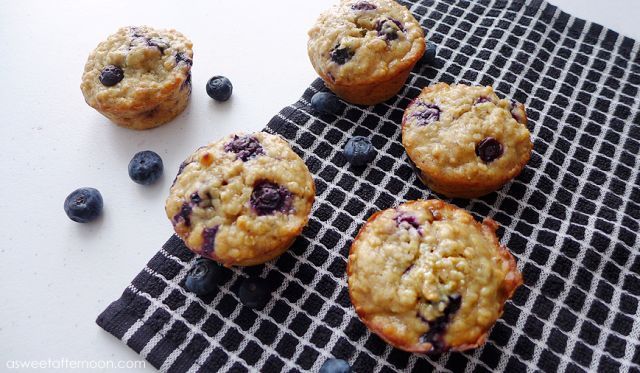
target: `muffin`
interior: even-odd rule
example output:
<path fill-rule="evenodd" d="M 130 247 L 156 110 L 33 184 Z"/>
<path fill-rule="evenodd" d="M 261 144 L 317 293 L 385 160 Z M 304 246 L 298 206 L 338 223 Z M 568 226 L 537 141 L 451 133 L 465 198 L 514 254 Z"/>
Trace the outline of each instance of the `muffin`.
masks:
<path fill-rule="evenodd" d="M 315 196 L 315 186 L 311 174 L 303 161 L 281 137 L 261 132 L 253 134 L 234 134 L 196 150 L 181 166 L 166 202 L 166 213 L 178 235 L 192 251 L 227 266 L 237 265 L 244 266 L 260 264 L 281 254 L 291 245 L 307 223 Z"/>
<path fill-rule="evenodd" d="M 410 159 L 417 169 L 419 178 L 432 190 L 448 197 L 473 198 L 493 192 L 518 175 L 529 160 L 532 148 L 524 105 L 511 100 L 500 99 L 490 86 L 449 85 L 444 82 L 423 89 L 420 95 L 405 109 L 402 126 L 402 142 Z"/>
<path fill-rule="evenodd" d="M 376 334 L 393 346 L 410 352 L 435 353 L 472 349 L 484 343 L 492 326 L 501 315 L 505 303 L 523 281 L 513 257 L 505 247 L 500 245 L 495 234 L 498 225 L 490 218 L 479 224 L 467 211 L 438 200 L 409 201 L 397 207 L 375 213 L 362 228 L 351 246 L 348 265 L 348 283 L 351 300 L 360 319 Z"/>
<path fill-rule="evenodd" d="M 354 104 L 371 105 L 382 102 L 394 96 L 404 84 L 416 62 L 422 57 L 425 49 L 424 32 L 408 9 L 392 0 L 343 0 L 320 16 L 315 25 L 309 32 L 308 52 L 312 65 L 327 87 L 344 100 Z"/>
<path fill-rule="evenodd" d="M 152 128 L 170 121 L 183 111 L 187 105 L 191 92 L 192 42 L 176 30 L 156 30 L 148 26 L 121 28 L 98 45 L 88 58 L 82 78 L 81 89 L 86 102 L 92 107 L 118 125 L 137 130 Z"/>

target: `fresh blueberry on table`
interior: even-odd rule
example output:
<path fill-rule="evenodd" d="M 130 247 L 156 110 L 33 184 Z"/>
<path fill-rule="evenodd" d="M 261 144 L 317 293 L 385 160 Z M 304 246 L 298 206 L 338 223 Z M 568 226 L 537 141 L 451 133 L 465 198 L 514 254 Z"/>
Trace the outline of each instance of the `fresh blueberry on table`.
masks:
<path fill-rule="evenodd" d="M 364 166 L 375 158 L 376 152 L 374 147 L 369 139 L 363 136 L 355 136 L 348 141 L 343 149 L 343 153 L 348 162 L 355 166 Z"/>
<path fill-rule="evenodd" d="M 266 305 L 270 297 L 271 290 L 269 285 L 266 280 L 259 277 L 248 277 L 243 280 L 240 286 L 238 295 L 242 303 L 246 306 L 256 309 L 260 309 Z"/>
<path fill-rule="evenodd" d="M 105 86 L 110 87 L 115 85 L 121 81 L 124 77 L 124 71 L 120 67 L 113 65 L 108 65 L 103 68 L 99 77 L 100 82 Z"/>
<path fill-rule="evenodd" d="M 437 48 L 436 44 L 430 41 L 426 41 L 426 48 L 424 54 L 422 58 L 423 62 L 432 66 L 435 61 L 436 56 L 437 52 Z"/>
<path fill-rule="evenodd" d="M 339 98 L 333 94 L 328 92 L 317 92 L 312 96 L 311 100 L 311 104 L 312 108 L 321 113 L 328 114 L 332 114 L 336 115 L 343 109 L 343 105 Z"/>
<path fill-rule="evenodd" d="M 99 191 L 94 188 L 85 187 L 77 189 L 67 196 L 64 203 L 64 210 L 68 217 L 72 220 L 79 223 L 86 223 L 95 220 L 100 214 L 103 207 L 103 200 Z"/>
<path fill-rule="evenodd" d="M 321 367 L 318 373 L 351 373 L 352 369 L 346 360 L 332 358 L 325 361 Z"/>
<path fill-rule="evenodd" d="M 136 153 L 128 165 L 128 172 L 131 179 L 138 184 L 149 185 L 157 181 L 163 172 L 163 164 L 162 160 L 158 154 L 152 151 L 147 150 Z"/>
<path fill-rule="evenodd" d="M 223 273 L 223 269 L 219 264 L 212 260 L 202 257 L 197 259 L 194 266 L 190 270 L 186 277 L 185 284 L 187 290 L 197 295 L 206 295 L 211 293 L 216 290 L 219 281 Z"/>
<path fill-rule="evenodd" d="M 208 95 L 213 99 L 217 101 L 226 101 L 232 96 L 233 87 L 229 79 L 223 76 L 214 76 L 207 82 L 206 89 Z"/>

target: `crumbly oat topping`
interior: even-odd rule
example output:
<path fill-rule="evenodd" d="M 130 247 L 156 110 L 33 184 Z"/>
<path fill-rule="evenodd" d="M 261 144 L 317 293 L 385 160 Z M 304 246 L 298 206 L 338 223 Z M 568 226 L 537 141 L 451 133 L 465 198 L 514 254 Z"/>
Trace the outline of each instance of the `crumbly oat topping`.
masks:
<path fill-rule="evenodd" d="M 158 30 L 145 26 L 139 27 L 123 27 L 98 45 L 88 58 L 82 79 L 81 88 L 87 103 L 98 110 L 139 112 L 156 106 L 175 95 L 175 90 L 189 80 L 193 55 L 191 42 L 180 33 L 174 30 Z M 124 71 L 124 78 L 114 85 L 107 86 L 100 82 L 101 71 L 109 66 L 116 66 Z"/>
<path fill-rule="evenodd" d="M 394 76 L 397 72 L 405 69 L 415 61 L 417 55 L 424 51 L 424 35 L 421 27 L 410 12 L 406 8 L 391 0 L 344 0 L 321 15 L 316 24 L 309 32 L 310 39 L 308 43 L 309 56 L 321 76 L 329 76 L 338 84 L 360 83 L 381 80 Z"/>
<path fill-rule="evenodd" d="M 522 281 L 511 254 L 499 245 L 494 233 L 497 226 L 491 220 L 479 225 L 467 211 L 437 200 L 410 202 L 374 215 L 362 229 L 353 244 L 349 258 L 349 287 L 353 303 L 359 315 L 368 326 L 393 344 L 412 351 L 437 352 L 476 344 L 501 315 L 504 302 Z"/>
<path fill-rule="evenodd" d="M 490 86 L 447 85 L 443 82 L 425 89 L 405 110 L 402 141 L 409 156 L 419 169 L 428 175 L 435 174 L 444 179 L 473 180 L 484 178 L 493 178 L 512 177 L 518 172 L 524 160 L 528 160 L 532 147 L 523 105 L 498 97 Z"/>
<path fill-rule="evenodd" d="M 199 149 L 184 162 L 166 201 L 166 212 L 177 233 L 193 251 L 231 265 L 262 257 L 290 243 L 306 224 L 315 195 L 314 182 L 305 164 L 281 137 L 260 132 L 251 135 L 239 134 L 228 136 Z M 244 143 L 248 149 L 261 149 L 249 157 L 238 147 Z M 205 240 L 205 230 L 217 227 L 214 234 L 208 234 L 209 242 Z M 275 189 L 276 193 L 269 193 L 265 186 Z"/>

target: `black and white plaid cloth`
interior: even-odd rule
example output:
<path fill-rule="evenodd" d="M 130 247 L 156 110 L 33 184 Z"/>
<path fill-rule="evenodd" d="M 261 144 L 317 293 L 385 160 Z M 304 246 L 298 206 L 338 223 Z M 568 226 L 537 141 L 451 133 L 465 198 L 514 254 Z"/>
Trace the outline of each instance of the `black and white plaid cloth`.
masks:
<path fill-rule="evenodd" d="M 356 372 L 431 371 L 475 372 L 480 371 L 631 371 L 640 372 L 640 241 L 638 237 L 640 213 L 640 95 L 640 44 L 599 25 L 576 18 L 543 1 L 484 1 L 429 0 L 405 3 L 422 23 L 429 39 L 440 46 L 434 67 L 418 63 L 401 93 L 389 102 L 368 108 L 347 105 L 341 116 L 319 115 L 309 107 L 310 96 L 325 88 L 320 80 L 313 83 L 298 102 L 284 109 L 268 123 L 266 131 L 284 136 L 305 161 L 316 179 L 317 197 L 309 225 L 290 250 L 275 261 L 251 269 L 234 269 L 214 296 L 199 298 L 184 290 L 184 278 L 195 258 L 174 235 L 131 283 L 122 296 L 99 316 L 96 322 L 162 371 L 261 371 L 316 371 L 329 356 L 348 360 Z M 400 123 L 403 110 L 423 87 L 438 81 L 491 85 L 502 95 L 526 103 L 534 145 L 531 161 L 517 179 L 482 199 L 451 201 L 480 217 L 493 217 L 502 227 L 497 233 L 516 257 L 525 281 L 493 329 L 485 346 L 468 352 L 428 356 L 406 353 L 391 347 L 363 327 L 349 301 L 345 272 L 349 247 L 360 226 L 373 212 L 412 199 L 435 198 L 416 178 L 401 144 Z M 238 284 L 246 274 L 260 275 L 277 286 L 265 309 L 257 312 L 241 305 L 237 296 Z M 369 136 L 379 153 L 369 168 L 354 168 L 347 165 L 340 151 L 348 138 L 357 135 Z"/>

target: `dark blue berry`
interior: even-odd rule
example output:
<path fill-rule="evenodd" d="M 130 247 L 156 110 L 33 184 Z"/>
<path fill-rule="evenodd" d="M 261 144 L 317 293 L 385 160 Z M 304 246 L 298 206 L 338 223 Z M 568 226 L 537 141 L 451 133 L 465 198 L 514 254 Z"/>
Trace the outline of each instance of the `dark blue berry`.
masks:
<path fill-rule="evenodd" d="M 234 135 L 234 137 L 229 143 L 225 144 L 224 149 L 225 151 L 230 152 L 237 154 L 237 157 L 244 162 L 256 156 L 264 154 L 264 150 L 258 139 L 254 136 L 250 135 L 240 136 Z"/>
<path fill-rule="evenodd" d="M 187 290 L 197 295 L 206 295 L 211 293 L 216 290 L 219 282 L 224 273 L 224 269 L 217 263 L 209 259 L 203 258 L 198 258 L 193 266 L 187 275 L 185 282 L 185 286 Z"/>
<path fill-rule="evenodd" d="M 136 153 L 128 165 L 128 172 L 131 179 L 138 184 L 149 185 L 157 181 L 162 174 L 163 170 L 163 164 L 162 160 L 158 154 L 149 150 Z"/>
<path fill-rule="evenodd" d="M 167 49 L 169 45 L 164 39 L 160 38 L 151 38 L 146 41 L 148 46 L 155 47 L 159 49 L 162 54 L 166 48 Z"/>
<path fill-rule="evenodd" d="M 444 335 L 448 326 L 456 312 L 460 309 L 462 299 L 459 294 L 455 294 L 448 297 L 448 302 L 444 310 L 442 315 L 433 320 L 428 320 L 418 313 L 418 317 L 424 322 L 428 324 L 429 328 L 425 334 L 421 336 L 420 341 L 423 343 L 429 343 L 433 346 L 429 352 L 434 353 L 441 353 L 447 350 L 446 342 L 444 340 Z"/>
<path fill-rule="evenodd" d="M 340 99 L 333 94 L 328 92 L 317 92 L 312 96 L 311 101 L 311 105 L 316 111 L 327 114 L 332 114 L 336 115 L 342 110 L 343 104 Z"/>
<path fill-rule="evenodd" d="M 418 104 L 419 106 L 412 115 L 418 119 L 418 125 L 422 126 L 430 124 L 439 120 L 441 111 L 437 105 L 424 103 L 423 102 Z"/>
<path fill-rule="evenodd" d="M 176 64 L 180 64 L 178 63 L 183 62 L 190 66 L 191 66 L 193 62 L 192 61 L 187 55 L 182 52 L 178 52 L 175 57 L 176 63 Z"/>
<path fill-rule="evenodd" d="M 191 205 L 187 203 L 183 203 L 179 212 L 173 218 L 173 223 L 176 224 L 180 223 L 181 221 L 183 222 L 185 226 L 190 226 L 190 217 L 192 210 L 192 209 Z"/>
<path fill-rule="evenodd" d="M 77 189 L 67 196 L 64 202 L 64 210 L 68 217 L 72 220 L 79 223 L 86 223 L 96 219 L 101 213 L 103 206 L 103 200 L 99 191 L 93 188 L 81 188 Z"/>
<path fill-rule="evenodd" d="M 426 48 L 423 57 L 422 56 L 422 61 L 427 64 L 432 65 L 434 64 L 437 52 L 437 48 L 436 44 L 430 41 L 429 41 L 427 42 L 426 43 Z"/>
<path fill-rule="evenodd" d="M 103 68 L 99 77 L 100 82 L 105 86 L 109 87 L 115 85 L 121 81 L 124 77 L 124 71 L 120 67 L 113 65 L 108 65 Z"/>
<path fill-rule="evenodd" d="M 202 250 L 205 255 L 210 255 L 214 251 L 215 245 L 215 240 L 219 227 L 220 226 L 215 226 L 211 228 L 205 228 L 202 233 L 203 241 Z"/>
<path fill-rule="evenodd" d="M 198 192 L 196 191 L 197 192 L 193 192 L 190 197 L 192 203 L 198 205 L 202 200 Z"/>
<path fill-rule="evenodd" d="M 190 72 L 189 72 L 186 78 L 181 85 L 180 89 L 183 90 L 181 89 L 189 88 L 190 91 L 191 89 L 192 81 L 192 77 Z"/>
<path fill-rule="evenodd" d="M 240 286 L 238 294 L 241 302 L 246 306 L 256 309 L 260 309 L 264 307 L 269 300 L 271 292 L 271 287 L 266 280 L 258 277 L 244 278 Z"/>
<path fill-rule="evenodd" d="M 373 10 L 377 8 L 376 5 L 373 4 L 366 1 L 359 1 L 351 6 L 352 9 L 355 10 Z"/>
<path fill-rule="evenodd" d="M 475 150 L 477 156 L 481 158 L 485 163 L 489 163 L 500 157 L 503 153 L 503 145 L 499 141 L 492 137 L 487 137 L 477 144 Z"/>
<path fill-rule="evenodd" d="M 398 32 L 404 32 L 404 29 L 402 25 L 398 20 L 392 19 L 386 19 L 382 20 L 378 20 L 375 27 L 377 32 L 379 36 L 388 41 L 394 40 L 398 38 Z"/>
<path fill-rule="evenodd" d="M 371 142 L 368 138 L 361 136 L 355 136 L 348 141 L 343 149 L 343 153 L 348 162 L 355 166 L 363 166 L 367 164 L 374 159 L 376 155 L 376 151 Z"/>
<path fill-rule="evenodd" d="M 485 96 L 480 96 L 475 102 L 475 104 L 480 104 L 488 102 L 492 102 L 493 101 L 489 98 Z"/>
<path fill-rule="evenodd" d="M 351 373 L 352 371 L 351 367 L 346 360 L 332 358 L 326 360 L 320 368 L 319 373 Z"/>
<path fill-rule="evenodd" d="M 340 65 L 344 64 L 345 63 L 353 57 L 354 54 L 355 53 L 348 48 L 346 47 L 339 48 L 341 47 L 337 46 L 330 52 L 330 57 L 332 61 Z"/>
<path fill-rule="evenodd" d="M 206 87 L 206 91 L 209 96 L 213 99 L 217 101 L 226 101 L 230 98 L 232 94 L 233 88 L 232 84 L 229 79 L 223 76 L 214 76 L 207 82 Z"/>
<path fill-rule="evenodd" d="M 515 100 L 514 99 L 510 99 L 510 111 L 512 115 L 513 118 L 520 123 L 525 124 L 526 122 L 526 116 L 522 115 L 520 110 L 519 109 L 520 104 Z"/>
<path fill-rule="evenodd" d="M 250 204 L 259 216 L 272 214 L 278 211 L 284 213 L 290 211 L 292 200 L 291 202 L 292 196 L 288 189 L 277 184 L 266 181 L 261 181 L 254 188 L 250 198 Z"/>
<path fill-rule="evenodd" d="M 416 229 L 420 229 L 420 225 L 417 219 L 413 216 L 405 213 L 402 213 L 395 217 L 396 224 L 399 226 L 404 225 L 402 224 L 407 225 Z"/>

